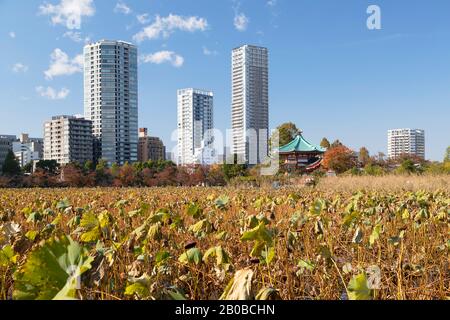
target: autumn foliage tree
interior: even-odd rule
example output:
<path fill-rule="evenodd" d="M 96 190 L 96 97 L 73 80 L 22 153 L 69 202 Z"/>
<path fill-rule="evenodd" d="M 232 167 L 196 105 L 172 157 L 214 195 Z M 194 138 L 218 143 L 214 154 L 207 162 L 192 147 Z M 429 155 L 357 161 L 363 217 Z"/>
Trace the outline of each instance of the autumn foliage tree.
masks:
<path fill-rule="evenodd" d="M 343 145 L 339 145 L 330 149 L 326 152 L 324 156 L 323 165 L 326 169 L 335 171 L 337 173 L 342 173 L 351 169 L 357 165 L 357 160 L 353 151 L 347 147 Z"/>
<path fill-rule="evenodd" d="M 326 149 L 328 149 L 332 146 L 331 145 L 328 139 L 324 137 L 321 142 L 320 145 L 322 147 Z"/>

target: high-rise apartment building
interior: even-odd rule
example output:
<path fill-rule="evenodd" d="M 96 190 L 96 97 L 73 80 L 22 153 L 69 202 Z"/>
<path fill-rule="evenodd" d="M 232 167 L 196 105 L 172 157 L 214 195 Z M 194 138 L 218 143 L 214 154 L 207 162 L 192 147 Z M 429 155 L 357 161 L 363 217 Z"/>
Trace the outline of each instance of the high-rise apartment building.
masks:
<path fill-rule="evenodd" d="M 395 129 L 391 130 L 388 130 L 388 158 L 393 159 L 397 158 L 402 155 L 411 155 L 419 157 L 425 160 L 425 134 L 424 130 L 418 129 Z"/>
<path fill-rule="evenodd" d="M 5 159 L 10 150 L 11 152 L 12 150 L 12 145 L 15 140 L 16 140 L 16 136 L 12 135 L 4 135 L 0 134 L 0 173 L 1 173 L 4 162 Z"/>
<path fill-rule="evenodd" d="M 124 164 L 126 162 L 136 162 L 138 145 L 138 86 L 137 63 L 137 48 L 132 44 L 120 41 L 101 40 L 95 43 L 89 44 L 84 47 L 84 112 L 85 118 L 92 121 L 94 139 L 94 155 L 96 160 L 103 159 L 110 163 Z"/>
<path fill-rule="evenodd" d="M 166 158 L 166 149 L 161 139 L 157 137 L 149 137 L 148 134 L 147 128 L 140 128 L 139 131 L 138 159 L 139 162 L 146 162 L 150 160 L 154 161 L 165 160 Z"/>
<path fill-rule="evenodd" d="M 13 151 L 21 167 L 23 167 L 31 162 L 43 159 L 43 150 L 44 140 L 41 138 L 30 138 L 28 134 L 20 134 L 19 141 L 12 142 Z"/>
<path fill-rule="evenodd" d="M 269 89 L 268 66 L 268 48 L 246 45 L 232 50 L 232 121 L 233 139 L 232 154 L 237 155 L 239 161 L 244 161 L 249 164 L 258 164 L 264 161 L 268 154 L 269 122 Z"/>
<path fill-rule="evenodd" d="M 213 117 L 213 92 L 189 88 L 187 89 L 178 90 L 178 146 L 177 165 L 200 164 L 209 165 L 217 162 L 215 151 L 213 146 L 214 142 L 213 131 L 214 126 Z"/>
<path fill-rule="evenodd" d="M 44 160 L 55 160 L 62 165 L 74 162 L 83 163 L 89 160 L 93 161 L 93 145 L 92 122 L 83 118 L 75 116 L 55 116 L 49 121 L 45 122 L 44 127 Z"/>

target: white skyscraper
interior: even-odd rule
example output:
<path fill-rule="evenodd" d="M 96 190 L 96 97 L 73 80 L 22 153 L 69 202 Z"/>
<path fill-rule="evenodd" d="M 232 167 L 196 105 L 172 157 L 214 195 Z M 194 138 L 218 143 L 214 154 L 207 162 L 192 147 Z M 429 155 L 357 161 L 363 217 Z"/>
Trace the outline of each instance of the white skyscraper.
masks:
<path fill-rule="evenodd" d="M 267 48 L 247 45 L 232 50 L 232 118 L 233 140 L 232 153 L 236 155 L 240 161 L 244 161 L 250 164 L 258 164 L 264 161 L 268 154 L 269 118 L 269 99 L 268 60 L 268 52 Z"/>
<path fill-rule="evenodd" d="M 402 155 L 413 155 L 425 159 L 425 134 L 424 130 L 418 129 L 394 129 L 392 130 L 388 130 L 388 158 L 393 159 L 397 158 Z"/>
<path fill-rule="evenodd" d="M 177 165 L 198 164 L 202 164 L 209 165 L 217 162 L 215 151 L 212 146 L 213 142 L 213 137 L 212 130 L 214 126 L 213 119 L 213 92 L 189 88 L 187 89 L 178 90 L 177 94 L 178 98 L 178 146 Z"/>
<path fill-rule="evenodd" d="M 127 42 L 101 40 L 101 41 L 84 46 L 84 108 L 85 118 L 93 121 L 93 134 L 95 138 L 94 154 L 96 159 L 103 159 L 111 163 L 117 163 L 121 165 L 127 162 L 136 162 L 138 145 L 138 87 L 137 64 L 137 47 Z"/>

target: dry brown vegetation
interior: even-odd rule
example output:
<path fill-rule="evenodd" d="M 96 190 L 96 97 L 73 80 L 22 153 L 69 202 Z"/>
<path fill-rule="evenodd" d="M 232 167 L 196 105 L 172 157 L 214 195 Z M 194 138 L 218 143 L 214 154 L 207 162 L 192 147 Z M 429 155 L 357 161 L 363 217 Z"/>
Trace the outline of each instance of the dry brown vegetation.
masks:
<path fill-rule="evenodd" d="M 431 175 L 387 175 L 385 176 L 350 176 L 330 177 L 322 178 L 318 185 L 318 189 L 326 191 L 355 191 L 363 189 L 366 190 L 402 191 L 416 191 L 420 190 L 433 191 L 440 189 L 450 191 L 450 175 L 439 175 L 435 176 Z"/>
<path fill-rule="evenodd" d="M 295 188 L 274 190 L 221 188 L 100 189 L 0 189 L 0 299 L 41 299 L 64 298 L 97 299 L 216 299 L 221 298 L 264 299 L 411 299 L 445 299 L 450 297 L 449 248 L 449 231 L 450 197 L 447 177 L 432 182 L 416 177 L 409 192 L 408 178 L 344 178 L 322 180 L 317 189 Z M 380 286 L 370 285 L 372 279 L 367 269 L 380 269 Z M 244 287 L 240 281 L 250 281 L 250 292 L 238 291 Z M 67 261 L 76 266 L 74 275 L 67 271 Z M 352 192 L 356 189 L 367 189 L 367 191 Z M 81 276 L 80 284 L 75 276 Z"/>

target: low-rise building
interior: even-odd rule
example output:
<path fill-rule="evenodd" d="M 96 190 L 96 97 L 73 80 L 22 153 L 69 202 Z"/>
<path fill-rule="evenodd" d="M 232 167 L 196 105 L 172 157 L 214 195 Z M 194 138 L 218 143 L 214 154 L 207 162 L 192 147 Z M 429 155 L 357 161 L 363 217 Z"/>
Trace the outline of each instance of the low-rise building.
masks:
<path fill-rule="evenodd" d="M 41 138 L 30 138 L 28 134 L 20 134 L 20 136 L 18 141 L 13 142 L 12 147 L 14 153 L 21 167 L 23 167 L 31 162 L 41 160 L 43 157 L 43 144 L 44 140 Z"/>
<path fill-rule="evenodd" d="M 82 163 L 93 160 L 93 145 L 92 122 L 79 116 L 71 116 L 64 115 L 52 117 L 52 120 L 45 122 L 44 129 L 44 160 L 55 160 L 62 165 L 74 162 Z"/>
<path fill-rule="evenodd" d="M 12 151 L 12 146 L 13 142 L 17 139 L 15 135 L 4 135 L 0 134 L 0 174 L 2 169 L 4 161 L 7 155 L 10 150 Z"/>
<path fill-rule="evenodd" d="M 148 132 L 147 128 L 140 128 L 139 131 L 138 157 L 138 162 L 146 162 L 150 160 L 154 161 L 165 160 L 166 158 L 166 149 L 161 139 L 157 137 L 152 137 L 148 136 Z"/>

